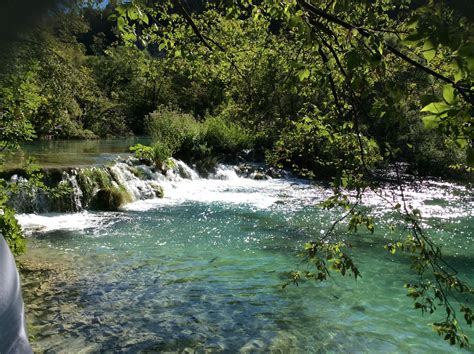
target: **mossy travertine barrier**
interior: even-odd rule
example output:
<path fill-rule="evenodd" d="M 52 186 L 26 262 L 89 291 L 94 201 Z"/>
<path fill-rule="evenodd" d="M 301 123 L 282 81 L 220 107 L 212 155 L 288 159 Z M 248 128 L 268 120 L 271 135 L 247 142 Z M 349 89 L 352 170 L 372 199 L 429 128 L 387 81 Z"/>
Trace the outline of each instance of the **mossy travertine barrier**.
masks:
<path fill-rule="evenodd" d="M 166 169 L 159 168 L 152 164 L 148 165 L 136 158 L 131 157 L 125 160 L 118 160 L 108 166 L 80 168 L 44 169 L 40 170 L 36 177 L 28 177 L 25 170 L 18 169 L 6 172 L 0 173 L 0 177 L 12 184 L 14 188 L 10 200 L 10 204 L 18 213 L 73 212 L 88 210 L 115 211 L 120 209 L 124 204 L 139 200 L 161 198 L 165 195 L 162 185 L 172 181 L 201 179 L 201 177 L 195 170 L 183 162 L 171 158 Z M 219 165 L 206 172 L 205 176 L 210 179 L 243 178 L 262 180 L 274 178 L 287 178 L 292 176 L 286 171 L 277 169 L 261 164 L 247 162 L 236 165 Z"/>
<path fill-rule="evenodd" d="M 163 189 L 159 183 L 160 175 L 153 167 L 140 164 L 137 159 L 130 158 L 124 161 L 118 161 L 109 166 L 81 168 L 43 169 L 38 172 L 35 177 L 28 177 L 25 170 L 18 169 L 2 173 L 0 177 L 5 179 L 14 186 L 10 200 L 10 204 L 18 213 L 75 212 L 83 210 L 93 210 L 114 211 L 118 210 L 125 204 L 137 200 L 163 197 Z"/>

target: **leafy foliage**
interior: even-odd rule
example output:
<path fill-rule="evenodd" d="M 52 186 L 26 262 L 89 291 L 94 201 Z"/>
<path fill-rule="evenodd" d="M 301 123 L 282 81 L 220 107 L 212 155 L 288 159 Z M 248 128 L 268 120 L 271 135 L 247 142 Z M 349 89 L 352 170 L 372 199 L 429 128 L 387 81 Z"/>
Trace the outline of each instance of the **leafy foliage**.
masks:
<path fill-rule="evenodd" d="M 26 241 L 23 234 L 20 226 L 15 218 L 15 213 L 13 209 L 9 207 L 2 206 L 0 218 L 0 232 L 3 236 L 7 242 L 12 252 L 16 256 L 21 255 L 25 251 L 26 247 Z"/>
<path fill-rule="evenodd" d="M 208 117 L 204 122 L 202 128 L 204 132 L 201 144 L 204 144 L 212 149 L 213 153 L 222 154 L 234 154 L 243 150 L 251 148 L 253 145 L 253 140 L 249 132 L 235 123 L 224 120 L 221 116 L 217 116 L 215 117 Z"/>
<path fill-rule="evenodd" d="M 192 148 L 196 140 L 198 140 L 201 133 L 201 125 L 190 114 L 186 114 L 176 110 L 162 106 L 148 115 L 146 122 L 148 130 L 155 141 L 165 144 L 170 150 L 172 154 L 175 154 L 187 148 Z"/>
<path fill-rule="evenodd" d="M 248 131 L 236 124 L 225 120 L 222 116 L 209 116 L 202 122 L 198 121 L 190 115 L 167 107 L 161 106 L 155 111 L 151 113 L 147 116 L 146 124 L 155 142 L 152 148 L 154 150 L 159 146 L 161 151 L 165 152 L 162 157 L 173 155 L 188 161 L 209 158 L 210 156 L 229 155 L 233 155 L 247 148 L 251 148 L 253 144 L 253 140 Z M 150 151 L 145 148 L 141 147 L 142 151 Z M 156 154 L 152 153 L 154 160 Z"/>

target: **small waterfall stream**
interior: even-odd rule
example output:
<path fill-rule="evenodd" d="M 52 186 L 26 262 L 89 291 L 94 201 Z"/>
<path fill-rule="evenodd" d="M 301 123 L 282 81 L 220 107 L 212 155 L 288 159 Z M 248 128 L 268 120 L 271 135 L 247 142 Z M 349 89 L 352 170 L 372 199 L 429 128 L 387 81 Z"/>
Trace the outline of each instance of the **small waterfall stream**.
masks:
<path fill-rule="evenodd" d="M 125 160 L 118 160 L 109 166 L 81 168 L 77 169 L 49 170 L 42 171 L 45 182 L 44 187 L 33 185 L 27 178 L 15 174 L 10 179 L 10 183 L 14 184 L 15 188 L 9 202 L 18 213 L 76 212 L 87 210 L 114 210 L 128 203 L 151 199 L 162 198 L 166 190 L 172 190 L 178 182 L 189 181 L 199 181 L 203 180 L 195 170 L 181 160 L 171 159 L 168 167 L 164 172 L 155 166 L 146 165 L 134 158 L 129 158 Z M 217 165 L 206 179 L 225 180 L 235 180 L 244 177 L 257 180 L 272 179 L 271 175 L 281 177 L 289 174 L 271 169 L 256 165 L 243 164 L 239 166 Z"/>

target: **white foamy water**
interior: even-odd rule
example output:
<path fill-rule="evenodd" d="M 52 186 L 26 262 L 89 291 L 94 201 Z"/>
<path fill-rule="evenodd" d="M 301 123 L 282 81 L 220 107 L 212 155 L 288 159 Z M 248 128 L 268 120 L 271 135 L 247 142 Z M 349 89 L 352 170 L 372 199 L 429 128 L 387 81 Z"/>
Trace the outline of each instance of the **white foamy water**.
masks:
<path fill-rule="evenodd" d="M 297 206 L 313 204 L 322 200 L 328 194 L 327 190 L 300 179 L 277 179 L 257 180 L 238 176 L 233 166 L 219 165 L 215 173 L 207 178 L 201 178 L 195 173 L 189 174 L 190 178 L 182 178 L 179 174 L 167 175 L 168 178 L 160 182 L 164 190 L 164 199 L 139 200 L 125 206 L 124 210 L 146 210 L 168 205 L 175 205 L 187 202 L 212 203 L 217 203 L 235 205 L 244 205 L 252 208 L 264 209 L 283 204 L 289 204 L 293 203 Z"/>
<path fill-rule="evenodd" d="M 83 230 L 96 228 L 100 228 L 102 225 L 110 223 L 113 217 L 113 213 L 99 213 L 79 212 L 81 213 L 57 214 L 56 213 L 37 215 L 39 214 L 20 214 L 16 215 L 17 220 L 27 233 L 36 232 L 50 232 L 60 230 Z"/>
<path fill-rule="evenodd" d="M 398 203 L 403 209 L 404 199 L 408 210 L 412 212 L 415 208 L 419 210 L 423 218 L 432 218 L 447 219 L 463 217 L 472 217 L 474 208 L 474 198 L 469 188 L 462 185 L 451 183 L 428 180 L 420 183 L 403 185 L 403 198 L 399 186 L 384 187 L 375 192 L 373 191 L 367 191 L 364 196 L 363 201 L 364 205 L 371 207 L 376 213 L 380 215 L 391 209 Z"/>
<path fill-rule="evenodd" d="M 258 181 L 242 178 L 227 180 L 209 180 L 183 181 L 176 183 L 163 183 L 165 195 L 164 199 L 143 200 L 132 203 L 125 206 L 125 210 L 144 210 L 162 205 L 179 204 L 186 202 L 217 203 L 238 205 L 240 204 L 261 209 L 269 208 L 279 203 L 286 203 L 296 199 L 302 202 L 306 199 L 322 199 L 322 193 L 315 188 L 310 188 L 303 185 L 299 185 L 300 188 L 294 188 L 291 181 L 281 180 Z"/>

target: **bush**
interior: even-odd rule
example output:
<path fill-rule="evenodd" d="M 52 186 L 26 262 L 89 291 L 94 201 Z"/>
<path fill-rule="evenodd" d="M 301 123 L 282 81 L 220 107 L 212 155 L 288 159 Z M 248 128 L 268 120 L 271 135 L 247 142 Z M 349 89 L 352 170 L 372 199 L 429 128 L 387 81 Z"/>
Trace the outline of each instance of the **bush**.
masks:
<path fill-rule="evenodd" d="M 167 161 L 172 155 L 171 150 L 168 145 L 160 141 L 156 141 L 152 146 L 146 146 L 141 144 L 137 144 L 129 148 L 130 151 L 134 153 L 137 158 L 146 163 L 153 164 L 161 168 Z"/>
<path fill-rule="evenodd" d="M 15 213 L 13 209 L 9 207 L 4 207 L 6 208 L 0 209 L 3 213 L 0 213 L 0 238 L 2 234 L 14 255 L 16 256 L 20 255 L 25 252 L 26 248 L 26 240 L 23 234 L 20 226 L 15 218 Z"/>
<path fill-rule="evenodd" d="M 275 144 L 273 150 L 267 151 L 266 159 L 269 164 L 279 168 L 290 168 L 296 173 L 304 177 L 328 179 L 337 175 L 344 171 L 351 171 L 354 175 L 364 167 L 373 168 L 380 162 L 381 157 L 377 143 L 372 139 L 356 132 L 353 127 L 352 123 L 346 123 L 341 129 L 334 123 L 338 117 L 322 114 L 316 107 L 311 107 L 301 111 L 301 116 L 296 120 L 290 123 L 288 128 L 283 131 L 280 138 Z M 360 144 L 362 144 L 365 152 L 363 161 L 360 152 Z"/>
<path fill-rule="evenodd" d="M 172 151 L 167 144 L 159 141 L 154 143 L 152 147 L 153 155 L 153 160 L 156 165 L 160 167 L 164 167 L 163 166 L 172 155 Z"/>
<path fill-rule="evenodd" d="M 253 145 L 253 139 L 249 132 L 236 124 L 228 121 L 219 116 L 207 118 L 204 124 L 204 132 L 205 130 L 204 142 L 212 149 L 213 153 L 233 154 L 245 149 L 251 148 Z"/>
<path fill-rule="evenodd" d="M 137 144 L 130 147 L 129 146 L 129 150 L 136 155 L 134 156 L 140 160 L 150 161 L 154 161 L 154 152 L 152 147 L 143 145 L 141 144 Z"/>
<path fill-rule="evenodd" d="M 459 164 L 466 160 L 465 150 L 456 146 L 454 142 L 444 139 L 438 134 L 432 131 L 428 131 L 424 132 L 420 132 L 417 136 L 418 140 L 413 144 L 413 148 L 410 155 L 407 156 L 407 160 L 411 165 L 410 167 L 416 172 L 421 175 L 431 175 L 448 177 L 451 176 L 460 177 L 461 173 L 449 168 L 449 166 Z"/>
<path fill-rule="evenodd" d="M 201 124 L 190 115 L 161 105 L 158 109 L 151 113 L 146 118 L 146 127 L 155 142 L 159 142 L 167 146 L 170 150 L 172 154 L 182 151 L 184 147 L 192 147 L 197 140 L 199 140 L 202 130 Z"/>
<path fill-rule="evenodd" d="M 162 164 L 172 155 L 187 161 L 197 162 L 205 160 L 214 162 L 216 156 L 224 154 L 235 154 L 246 148 L 251 148 L 254 140 L 248 131 L 225 119 L 221 116 L 209 117 L 203 122 L 196 121 L 191 115 L 162 106 L 147 116 L 147 127 L 155 142 L 151 148 L 140 145 L 131 148 L 135 153 L 137 157 L 152 155 L 151 159 L 158 164 Z M 215 163 L 207 163 L 203 165 L 212 165 Z"/>

